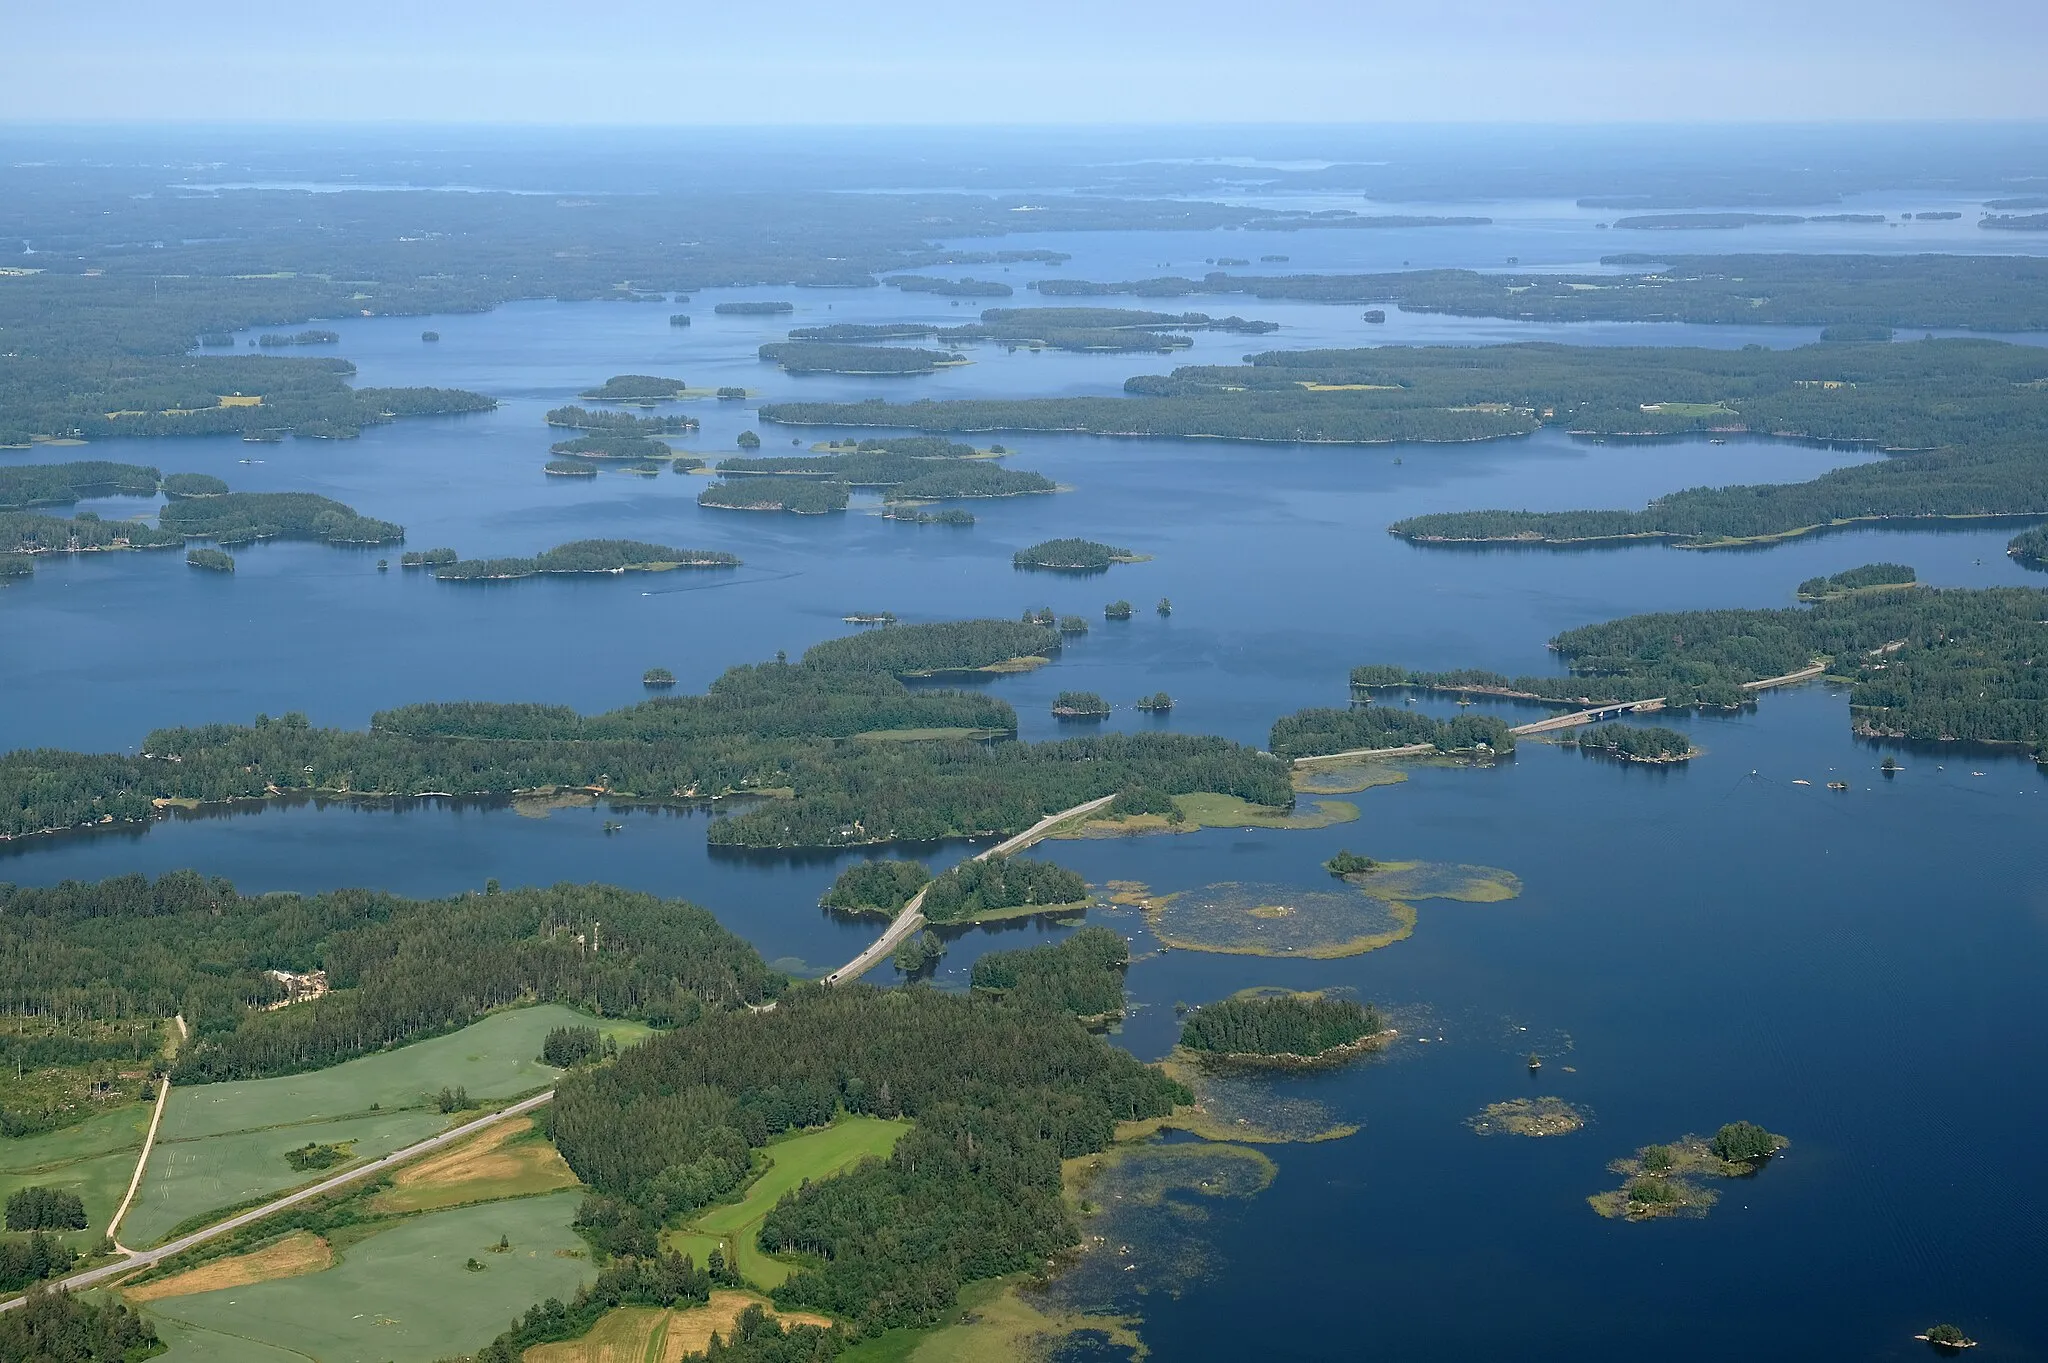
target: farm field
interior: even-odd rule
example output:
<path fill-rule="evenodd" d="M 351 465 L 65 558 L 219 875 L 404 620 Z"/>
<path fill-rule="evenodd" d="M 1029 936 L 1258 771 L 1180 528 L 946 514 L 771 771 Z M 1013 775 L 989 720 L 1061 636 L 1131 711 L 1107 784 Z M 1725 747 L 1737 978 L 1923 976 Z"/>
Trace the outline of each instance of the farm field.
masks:
<path fill-rule="evenodd" d="M 702 1354 L 714 1333 L 729 1334 L 734 1322 L 750 1305 L 761 1304 L 770 1316 L 787 1323 L 829 1325 L 829 1318 L 802 1312 L 777 1313 L 765 1299 L 747 1292 L 716 1290 L 705 1306 L 686 1310 L 664 1310 L 642 1307 L 622 1307 L 606 1314 L 583 1339 L 538 1346 L 527 1351 L 524 1363 L 681 1363 L 689 1354 Z"/>
<path fill-rule="evenodd" d="M 664 1242 L 702 1264 L 715 1246 L 729 1245 L 737 1271 L 763 1289 L 778 1286 L 791 1274 L 791 1267 L 763 1253 L 758 1246 L 760 1224 L 782 1196 L 808 1180 L 816 1181 L 844 1171 L 866 1157 L 886 1155 L 911 1125 L 908 1121 L 849 1115 L 820 1130 L 806 1132 L 767 1147 L 764 1153 L 772 1163 L 746 1190 L 741 1202 L 712 1208 L 685 1230 L 671 1233 Z"/>
<path fill-rule="evenodd" d="M 22 1186 L 38 1185 L 76 1192 L 83 1199 L 89 1220 L 88 1229 L 68 1237 L 77 1242 L 98 1239 L 125 1192 L 149 1121 L 150 1107 L 145 1104 L 126 1104 L 76 1126 L 29 1137 L 0 1140 L 0 1201 Z"/>
<path fill-rule="evenodd" d="M 169 1363 L 265 1363 L 287 1357 L 320 1359 L 321 1363 L 424 1363 L 473 1351 L 536 1301 L 567 1297 L 594 1272 L 583 1245 L 570 1227 L 581 1194 L 566 1192 L 444 1211 L 403 1220 L 340 1251 L 333 1267 L 321 1272 L 151 1302 L 148 1309 L 174 1347 L 160 1358 Z M 511 1248 L 496 1251 L 502 1235 Z"/>
<path fill-rule="evenodd" d="M 463 1204 L 550 1192 L 578 1186 L 578 1179 L 530 1117 L 508 1120 L 457 1146 L 405 1167 L 393 1176 L 393 1187 L 369 1200 L 374 1211 L 395 1213 L 434 1210 Z"/>

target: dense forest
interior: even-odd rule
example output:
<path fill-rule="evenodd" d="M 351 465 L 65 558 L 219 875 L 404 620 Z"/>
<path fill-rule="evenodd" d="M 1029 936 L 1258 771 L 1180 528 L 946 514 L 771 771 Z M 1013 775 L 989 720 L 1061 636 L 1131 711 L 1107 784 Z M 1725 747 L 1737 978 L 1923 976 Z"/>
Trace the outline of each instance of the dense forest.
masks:
<path fill-rule="evenodd" d="M 1484 745 L 1497 753 L 1513 751 L 1516 739 L 1504 722 L 1488 715 L 1460 715 L 1446 720 L 1400 706 L 1356 705 L 1348 709 L 1310 708 L 1276 719 L 1270 731 L 1269 748 L 1277 757 L 1290 758 L 1428 744 L 1443 752 L 1464 751 Z"/>
<path fill-rule="evenodd" d="M 1376 1009 L 1357 1001 L 1314 994 L 1284 994 L 1231 998 L 1201 1007 L 1185 1020 L 1178 1043 L 1183 1047 L 1203 1054 L 1311 1059 L 1380 1034 L 1384 1024 Z"/>
<path fill-rule="evenodd" d="M 1584 752 L 1643 762 L 1669 762 L 1683 760 L 1695 755 L 1696 750 L 1685 734 L 1663 727 L 1609 723 L 1568 731 L 1558 741 L 1565 746 L 1575 746 Z"/>
<path fill-rule="evenodd" d="M 704 488 L 698 496 L 698 504 L 707 507 L 749 511 L 781 511 L 799 514 L 824 514 L 846 510 L 851 490 L 847 483 L 833 479 L 770 475 L 728 478 Z"/>
<path fill-rule="evenodd" d="M 634 431 L 601 431 L 551 445 L 549 453 L 560 456 L 572 456 L 585 459 L 665 460 L 673 456 L 674 450 L 665 442 Z"/>
<path fill-rule="evenodd" d="M 2014 537 L 2008 544 L 2007 553 L 2024 567 L 2035 569 L 2048 568 L 2048 526 L 2037 526 Z"/>
<path fill-rule="evenodd" d="M 674 1026 L 712 1010 L 774 999 L 783 986 L 750 946 L 693 905 L 602 885 L 567 885 L 418 901 L 365 890 L 243 896 L 225 881 L 179 870 L 152 881 L 138 875 L 45 888 L 0 886 L 0 1003 L 6 1011 L 108 1019 L 184 1016 L 194 1033 L 172 1072 L 180 1084 L 300 1072 L 465 1025 L 490 1009 L 537 1000 Z M 332 992 L 273 1012 L 263 1008 L 285 997 L 270 970 L 326 970 Z M 601 954 L 589 936 L 602 924 Z"/>
<path fill-rule="evenodd" d="M 588 718 L 560 706 L 470 703 L 416 705 L 375 715 L 369 732 L 313 728 L 301 715 L 151 732 L 138 755 L 22 750 L 0 756 L 0 836 L 154 818 L 154 801 L 217 801 L 316 791 L 359 798 L 420 795 L 495 796 L 570 786 L 620 800 L 671 802 L 762 790 L 794 792 L 720 817 L 708 830 L 714 843 L 760 847 L 841 846 L 1021 831 L 1045 815 L 1138 784 L 1178 793 L 1213 791 L 1285 808 L 1294 800 L 1283 762 L 1223 739 L 1159 732 L 1044 743 L 946 741 L 845 745 L 856 734 L 888 730 L 1015 731 L 1016 713 L 1000 699 L 947 691 L 911 690 L 888 674 L 890 667 L 944 666 L 959 653 L 903 649 L 886 630 L 829 645 L 802 665 L 777 663 L 732 668 L 700 696 L 665 697 Z M 969 652 L 964 664 L 981 666 L 989 657 Z M 1047 632 L 1032 628 L 1030 644 L 1043 644 Z"/>
<path fill-rule="evenodd" d="M 316 494 L 295 492 L 231 493 L 210 497 L 167 501 L 158 518 L 163 530 L 189 538 L 208 538 L 226 546 L 277 537 L 311 538 L 338 545 L 376 545 L 403 541 L 404 527 L 358 514 L 353 508 Z"/>
<path fill-rule="evenodd" d="M 734 567 L 741 562 L 736 556 L 720 551 L 681 548 L 629 540 L 583 540 L 560 545 L 529 558 L 503 558 L 438 562 L 431 564 L 436 579 L 452 581 L 493 581 L 539 575 L 620 574 L 630 571 L 658 571 L 673 568 Z"/>
<path fill-rule="evenodd" d="M 1352 684 L 1362 689 L 1411 687 L 1524 696 L 1570 705 L 1660 697 L 1672 706 L 1738 707 L 1753 698 L 1745 683 L 1792 674 L 1824 658 L 1829 675 L 1849 681 L 1852 721 L 1859 734 L 1927 741 L 1959 740 L 2023 744 L 2048 758 L 2048 667 L 2039 654 L 2040 621 L 2048 616 L 2048 592 L 2024 588 L 1922 589 L 1854 592 L 1804 607 L 1643 614 L 1567 631 L 1550 642 L 1571 674 L 1515 677 L 1480 671 L 1425 673 L 1378 665 L 1353 669 Z M 1371 706 L 1354 713 L 1395 712 L 1391 707 Z"/>
<path fill-rule="evenodd" d="M 77 1297 L 70 1293 L 33 1289 L 20 1309 L 0 1314 L 0 1358 L 30 1363 L 132 1363 L 163 1351 L 163 1344 L 150 1320 L 117 1301 Z"/>
<path fill-rule="evenodd" d="M 685 432 L 699 427 L 697 418 L 678 414 L 672 415 L 638 416 L 630 413 L 589 409 L 573 405 L 549 410 L 544 419 L 548 426 L 594 432 L 633 435 L 654 435 Z"/>
<path fill-rule="evenodd" d="M 235 570 L 235 561 L 232 555 L 218 549 L 197 548 L 187 551 L 185 560 L 188 566 L 203 570 L 221 573 L 232 574 Z"/>
<path fill-rule="evenodd" d="M 139 521 L 104 521 L 89 511 L 68 519 L 29 512 L 0 512 L 0 562 L 8 563 L 24 576 L 28 568 L 23 555 L 77 552 L 112 549 L 150 549 L 182 546 L 185 536 L 173 530 L 159 530 Z"/>
<path fill-rule="evenodd" d="M 1007 496 L 1057 491 L 1057 483 L 1034 472 L 1007 469 L 989 460 L 970 457 L 977 453 L 971 446 L 927 438 L 908 437 L 891 442 L 863 441 L 858 448 L 813 455 L 752 455 L 722 459 L 717 467 L 721 475 L 773 475 L 816 478 L 852 486 L 888 488 L 890 501 Z M 746 484 L 730 478 L 739 487 L 734 496 L 743 496 Z"/>
<path fill-rule="evenodd" d="M 1235 293 L 1276 300 L 1393 304 L 1407 311 L 1545 322 L 1632 321 L 1819 326 L 1860 323 L 1913 330 L 1938 328 L 2005 332 L 2048 329 L 2048 261 L 2032 256 L 1742 254 L 1657 256 L 1624 252 L 1601 260 L 1622 272 L 1596 275 L 1426 270 L 1382 274 L 1246 276 L 1215 272 L 1202 279 L 1166 278 L 1111 285 L 1049 279 L 1036 285 L 1042 295 L 1168 297 Z"/>
<path fill-rule="evenodd" d="M 1865 565 L 1828 576 L 1816 577 L 1802 581 L 1797 589 L 1798 599 L 1805 601 L 1818 601 L 1869 589 L 1906 586 L 1917 582 L 1917 573 L 1909 566 L 1891 562 Z"/>
<path fill-rule="evenodd" d="M 686 381 L 678 378 L 638 374 L 613 375 L 602 384 L 578 395 L 585 400 L 628 402 L 656 402 L 680 397 L 687 389 Z"/>
<path fill-rule="evenodd" d="M 927 920 L 935 924 L 972 921 L 979 917 L 1038 906 L 1073 905 L 1090 899 L 1087 882 L 1078 874 L 1049 862 L 1016 857 L 995 856 L 965 860 L 932 881 L 920 909 Z"/>
<path fill-rule="evenodd" d="M 988 298 L 1011 297 L 1014 291 L 1010 285 L 997 281 L 976 280 L 970 277 L 956 280 L 924 276 L 905 275 L 889 277 L 882 281 L 887 285 L 907 292 L 924 293 L 953 298 Z"/>
<path fill-rule="evenodd" d="M 622 1053 L 617 1062 L 570 1076 L 559 1088 L 551 1121 L 556 1144 L 614 1223 L 670 1224 L 703 1206 L 753 1148 L 781 1131 L 822 1124 L 839 1111 L 914 1119 L 892 1154 L 792 1192 L 771 1212 L 760 1233 L 763 1249 L 804 1256 L 804 1265 L 773 1293 L 779 1305 L 827 1312 L 854 1334 L 934 1322 L 966 1282 L 1032 1268 L 1079 1239 L 1060 1198 L 1060 1159 L 1103 1149 L 1119 1120 L 1164 1115 L 1188 1094 L 1156 1071 L 1088 1034 L 1070 1012 L 1027 998 L 959 997 L 921 988 L 885 992 L 854 987 L 790 989 L 772 1012 L 722 1012 Z"/>
<path fill-rule="evenodd" d="M 942 366 L 964 363 L 966 358 L 954 352 L 905 347 L 862 345 L 800 340 L 760 345 L 758 352 L 760 359 L 775 362 L 790 374 L 827 373 L 854 375 L 905 375 L 930 373 Z"/>
<path fill-rule="evenodd" d="M 908 625 L 898 624 L 817 643 L 803 655 L 803 667 L 830 672 L 877 672 L 902 677 L 929 677 L 940 673 L 973 671 L 1021 658 L 1057 656 L 1061 646 L 1058 633 L 1038 625 L 1015 621 L 988 619 Z"/>

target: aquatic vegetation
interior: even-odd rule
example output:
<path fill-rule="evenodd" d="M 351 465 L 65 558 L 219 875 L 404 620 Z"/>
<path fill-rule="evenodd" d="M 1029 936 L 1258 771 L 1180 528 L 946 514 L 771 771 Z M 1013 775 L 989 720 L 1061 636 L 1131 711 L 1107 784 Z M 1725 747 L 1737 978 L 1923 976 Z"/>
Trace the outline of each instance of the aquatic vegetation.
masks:
<path fill-rule="evenodd" d="M 1568 1134 L 1582 1129 L 1586 1123 L 1586 1113 L 1557 1097 L 1522 1098 L 1489 1104 L 1466 1122 L 1477 1135 L 1509 1134 L 1537 1138 Z"/>
<path fill-rule="evenodd" d="M 1746 1121 L 1724 1125 L 1711 1140 L 1689 1134 L 1671 1143 L 1641 1147 L 1633 1158 L 1615 1160 L 1607 1168 L 1624 1179 L 1620 1188 L 1588 1197 L 1588 1204 L 1602 1217 L 1638 1221 L 1671 1217 L 1702 1218 L 1720 1197 L 1703 1179 L 1748 1177 L 1756 1174 L 1770 1157 L 1789 1146 L 1789 1140 Z"/>
<path fill-rule="evenodd" d="M 1257 804 L 1233 795 L 1201 792 L 1170 797 L 1171 809 L 1141 808 L 1125 800 L 1123 795 L 1099 816 L 1062 827 L 1051 836 L 1065 838 L 1093 838 L 1141 835 L 1162 832 L 1194 832 L 1205 827 L 1226 828 L 1316 829 L 1357 820 L 1358 807 L 1342 799 L 1309 801 L 1309 808 Z M 1124 794 L 1136 797 L 1142 792 L 1128 791 Z"/>
<path fill-rule="evenodd" d="M 1372 871 L 1347 874 L 1344 889 L 1312 888 L 1276 883 L 1226 882 L 1143 902 L 1153 934 L 1168 947 L 1236 954 L 1330 958 L 1356 955 L 1390 945 L 1411 935 L 1418 917 L 1413 901 L 1444 898 L 1471 903 L 1501 902 L 1519 896 L 1521 883 L 1511 872 L 1483 866 L 1426 862 L 1389 862 Z"/>
<path fill-rule="evenodd" d="M 1291 775 L 1292 786 L 1298 792 L 1306 794 L 1344 794 L 1359 793 L 1382 786 L 1400 784 L 1408 779 L 1407 771 L 1383 762 L 1359 762 L 1355 763 L 1331 763 L 1297 767 Z"/>

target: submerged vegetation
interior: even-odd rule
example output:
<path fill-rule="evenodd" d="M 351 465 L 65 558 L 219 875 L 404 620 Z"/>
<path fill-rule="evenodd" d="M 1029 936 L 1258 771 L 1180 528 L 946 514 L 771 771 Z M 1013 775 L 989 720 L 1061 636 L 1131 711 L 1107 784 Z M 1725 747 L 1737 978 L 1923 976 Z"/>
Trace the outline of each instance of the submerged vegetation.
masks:
<path fill-rule="evenodd" d="M 1585 1126 L 1586 1118 L 1583 1112 L 1558 1097 L 1517 1098 L 1489 1104 L 1466 1123 L 1475 1133 L 1483 1136 L 1510 1134 L 1533 1138 L 1542 1138 L 1574 1133 Z"/>

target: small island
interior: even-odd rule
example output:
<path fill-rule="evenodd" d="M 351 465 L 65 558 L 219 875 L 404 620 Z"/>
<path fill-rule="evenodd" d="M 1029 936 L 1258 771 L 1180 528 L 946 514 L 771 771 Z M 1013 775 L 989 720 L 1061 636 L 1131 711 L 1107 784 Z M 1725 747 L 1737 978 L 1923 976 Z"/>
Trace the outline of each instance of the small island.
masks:
<path fill-rule="evenodd" d="M 1856 593 L 1904 589 L 1917 585 L 1917 572 L 1910 566 L 1893 563 L 1877 563 L 1865 565 L 1826 577 L 1814 577 L 1801 582 L 1797 589 L 1797 598 L 1808 603 L 1838 600 Z"/>
<path fill-rule="evenodd" d="M 1059 618 L 1056 627 L 1062 635 L 1080 635 L 1085 634 L 1090 630 L 1086 618 L 1076 615 L 1067 615 Z"/>
<path fill-rule="evenodd" d="M 699 494 L 698 504 L 703 507 L 743 511 L 787 512 L 804 516 L 844 511 L 850 499 L 850 487 L 846 482 L 802 477 L 769 475 L 760 476 L 728 477 L 707 487 Z"/>
<path fill-rule="evenodd" d="M 1242 994 L 1201 1008 L 1186 1019 L 1178 1046 L 1202 1059 L 1258 1067 L 1295 1068 L 1334 1064 L 1388 1044 L 1395 1034 L 1371 1005 L 1315 993 Z"/>
<path fill-rule="evenodd" d="M 1977 1342 L 1953 1324 L 1944 1323 L 1932 1326 L 1915 1338 L 1927 1343 L 1940 1353 L 1951 1355 L 1976 1346 Z"/>
<path fill-rule="evenodd" d="M 1135 704 L 1135 708 L 1141 711 L 1163 713 L 1174 709 L 1174 700 L 1166 691 L 1159 691 L 1139 699 Z"/>
<path fill-rule="evenodd" d="M 504 581 L 541 575 L 622 574 L 629 572 L 658 572 L 684 568 L 718 568 L 739 566 L 739 558 L 719 551 L 679 548 L 628 540 L 584 540 L 563 544 L 533 557 L 463 560 L 435 565 L 434 575 L 438 580 L 462 582 Z"/>
<path fill-rule="evenodd" d="M 934 512 L 920 510 L 913 506 L 898 503 L 887 506 L 881 514 L 883 519 L 922 525 L 935 524 L 958 526 L 971 526 L 976 524 L 976 518 L 971 512 L 957 508 L 947 509 Z"/>
<path fill-rule="evenodd" d="M 571 478 L 595 478 L 599 471 L 597 464 L 578 458 L 553 458 L 544 465 L 544 472 L 547 476 Z"/>
<path fill-rule="evenodd" d="M 235 570 L 235 560 L 229 553 L 216 549 L 199 548 L 188 551 L 186 558 L 188 566 L 209 571 L 232 574 Z"/>
<path fill-rule="evenodd" d="M 1104 609 L 1104 616 L 1106 620 L 1119 621 L 1129 621 L 1133 615 L 1133 608 L 1129 600 L 1119 600 L 1107 604 Z"/>
<path fill-rule="evenodd" d="M 1098 693 L 1086 691 L 1061 691 L 1051 710 L 1053 715 L 1063 720 L 1098 720 L 1111 714 L 1112 706 Z"/>
<path fill-rule="evenodd" d="M 429 330 L 421 332 L 421 339 L 423 343 L 438 343 L 441 338 L 439 331 Z"/>
<path fill-rule="evenodd" d="M 1490 1104 L 1467 1121 L 1467 1125 L 1478 1135 L 1512 1134 L 1532 1138 L 1542 1138 L 1573 1133 L 1584 1128 L 1586 1119 L 1584 1114 L 1556 1096 L 1516 1099 Z"/>
<path fill-rule="evenodd" d="M 572 456 L 584 459 L 633 460 L 664 459 L 672 456 L 674 450 L 666 443 L 646 435 L 627 432 L 604 432 L 590 434 L 551 445 L 550 453 L 557 456 Z"/>
<path fill-rule="evenodd" d="M 966 357 L 956 352 L 915 348 L 794 340 L 759 346 L 759 358 L 779 364 L 785 372 L 796 374 L 835 374 L 857 376 L 908 375 L 930 374 L 940 368 L 968 364 Z"/>
<path fill-rule="evenodd" d="M 727 385 L 718 387 L 715 391 L 715 396 L 719 401 L 738 400 L 743 400 L 748 397 L 748 390 L 743 387 Z"/>
<path fill-rule="evenodd" d="M 719 315 L 738 316 L 767 316 L 794 313 L 794 304 L 787 301 L 732 301 L 716 304 L 713 312 Z"/>
<path fill-rule="evenodd" d="M 1608 1169 L 1625 1177 L 1621 1188 L 1587 1198 L 1590 1206 L 1603 1217 L 1637 1221 L 1674 1217 L 1702 1217 L 1718 1200 L 1719 1194 L 1700 1181 L 1706 1178 L 1734 1178 L 1755 1175 L 1770 1158 L 1789 1146 L 1789 1140 L 1751 1122 L 1740 1121 L 1723 1125 L 1711 1140 L 1689 1134 L 1670 1144 L 1643 1146 L 1633 1158 L 1614 1161 Z"/>
<path fill-rule="evenodd" d="M 676 678 L 672 671 L 664 667 L 651 667 L 644 672 L 642 678 L 643 686 L 649 689 L 667 689 L 676 685 Z"/>
<path fill-rule="evenodd" d="M 1043 541 L 1013 554 L 1013 563 L 1019 569 L 1085 573 L 1106 571 L 1113 564 L 1143 562 L 1148 556 L 1135 554 L 1129 549 L 1078 538 L 1062 538 Z"/>
<path fill-rule="evenodd" d="M 898 618 L 894 612 L 888 611 L 880 612 L 857 612 L 844 615 L 842 618 L 845 623 L 860 625 L 894 625 Z"/>
<path fill-rule="evenodd" d="M 422 551 L 405 551 L 401 556 L 401 568 L 406 569 L 433 568 L 455 563 L 460 556 L 453 548 L 441 547 Z"/>
<path fill-rule="evenodd" d="M 1071 914 L 1085 907 L 1091 898 L 1086 881 L 1078 874 L 1054 863 L 1017 856 L 988 856 L 963 862 L 933 880 L 924 893 L 921 910 L 928 921 L 937 924 L 979 922 L 1054 913 Z"/>
<path fill-rule="evenodd" d="M 691 315 L 684 313 L 670 315 L 669 322 L 670 327 L 689 327 L 691 323 Z"/>
<path fill-rule="evenodd" d="M 1325 870 L 1334 877 L 1341 878 L 1358 874 L 1368 873 L 1379 869 L 1382 863 L 1371 858 L 1359 855 L 1344 849 L 1323 863 Z"/>
<path fill-rule="evenodd" d="M 593 410 L 572 405 L 549 410 L 544 417 L 546 424 L 552 427 L 598 432 L 647 435 L 684 432 L 697 429 L 700 424 L 696 418 L 684 415 L 639 416 L 629 413 Z"/>
<path fill-rule="evenodd" d="M 336 343 L 340 340 L 340 333 L 331 330 L 309 329 L 293 333 L 265 333 L 259 336 L 257 343 L 261 348 L 273 348 Z"/>
<path fill-rule="evenodd" d="M 1608 723 L 1568 731 L 1558 740 L 1561 746 L 1575 746 L 1583 753 L 1636 763 L 1669 764 L 1687 762 L 1699 753 L 1684 733 L 1663 727 Z"/>
<path fill-rule="evenodd" d="M 1163 618 L 1172 616 L 1173 606 L 1169 598 L 1161 597 L 1156 605 L 1155 610 L 1158 615 Z"/>
<path fill-rule="evenodd" d="M 227 495 L 231 489 L 225 481 L 210 475 L 187 473 L 178 473 L 163 477 L 161 490 L 170 500 L 215 497 Z"/>
<path fill-rule="evenodd" d="M 578 394 L 585 401 L 628 402 L 656 402 L 678 399 L 687 393 L 687 385 L 683 379 L 647 375 L 629 374 L 614 376 L 598 387 Z"/>

